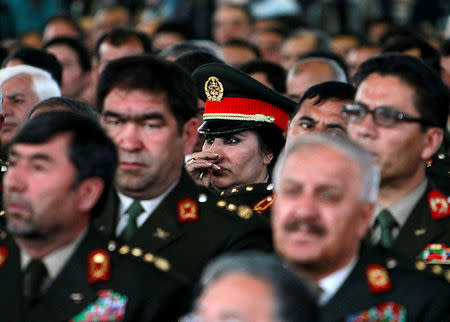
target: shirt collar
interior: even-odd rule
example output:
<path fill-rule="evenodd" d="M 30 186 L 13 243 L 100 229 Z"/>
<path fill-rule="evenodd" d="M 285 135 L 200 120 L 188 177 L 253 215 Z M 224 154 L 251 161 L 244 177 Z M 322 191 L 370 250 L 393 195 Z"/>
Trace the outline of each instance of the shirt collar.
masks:
<path fill-rule="evenodd" d="M 357 262 L 359 256 L 355 256 L 346 266 L 339 270 L 322 279 L 318 283 L 322 292 L 319 298 L 319 305 L 325 305 L 335 294 L 350 274 Z"/>
<path fill-rule="evenodd" d="M 387 209 L 389 210 L 400 227 L 404 225 L 409 215 L 425 191 L 427 186 L 427 180 L 425 179 L 420 185 L 406 195 L 400 199 L 396 201 L 387 208 L 383 207 L 377 203 L 375 207 L 375 215 L 373 219 L 374 220 L 376 219 L 376 215 L 383 209 Z"/>
<path fill-rule="evenodd" d="M 157 197 L 152 199 L 146 200 L 139 200 L 139 201 L 147 214 L 151 214 L 159 205 L 164 198 L 169 194 L 178 183 L 178 181 L 177 181 L 168 188 L 167 190 Z M 120 215 L 126 214 L 125 213 L 131 205 L 134 200 L 134 199 L 127 196 L 119 192 L 118 191 L 118 195 L 120 200 L 120 207 L 119 211 Z"/>
<path fill-rule="evenodd" d="M 58 275 L 75 251 L 87 233 L 87 228 L 85 228 L 77 237 L 74 241 L 54 251 L 50 254 L 44 257 L 42 260 L 46 267 L 48 272 L 50 281 L 54 280 Z M 21 251 L 21 266 L 22 270 L 26 269 L 26 268 L 31 260 L 31 258 L 25 251 Z"/>

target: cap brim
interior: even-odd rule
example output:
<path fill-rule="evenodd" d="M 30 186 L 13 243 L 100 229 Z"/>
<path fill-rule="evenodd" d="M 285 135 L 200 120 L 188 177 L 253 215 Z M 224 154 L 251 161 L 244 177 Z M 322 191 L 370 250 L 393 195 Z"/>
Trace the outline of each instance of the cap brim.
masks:
<path fill-rule="evenodd" d="M 262 124 L 262 123 L 258 122 L 248 121 L 243 121 L 221 120 L 208 120 L 203 123 L 198 129 L 198 133 L 205 135 L 216 135 L 237 133 L 243 131 L 252 129 Z"/>

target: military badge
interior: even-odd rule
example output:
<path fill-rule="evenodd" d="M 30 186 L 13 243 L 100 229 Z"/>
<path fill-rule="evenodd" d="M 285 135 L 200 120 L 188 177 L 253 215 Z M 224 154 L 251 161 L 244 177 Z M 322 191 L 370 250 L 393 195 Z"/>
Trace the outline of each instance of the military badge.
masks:
<path fill-rule="evenodd" d="M 428 202 L 431 213 L 434 220 L 438 220 L 439 219 L 444 218 L 450 215 L 450 208 L 446 197 L 438 191 L 436 190 L 432 190 L 434 191 L 429 192 L 427 198 L 428 196 Z"/>
<path fill-rule="evenodd" d="M 261 200 L 253 206 L 253 211 L 254 211 L 259 214 L 261 214 L 265 212 L 268 208 L 270 208 L 273 202 L 273 195 L 269 195 Z"/>
<path fill-rule="evenodd" d="M 377 293 L 386 292 L 392 289 L 392 285 L 387 270 L 382 266 L 378 264 L 369 264 L 366 269 L 366 277 L 368 282 L 369 288 L 372 293 Z"/>
<path fill-rule="evenodd" d="M 0 246 L 0 269 L 3 266 L 9 256 L 9 249 L 5 246 Z"/>
<path fill-rule="evenodd" d="M 198 219 L 198 204 L 194 201 L 190 199 L 184 199 L 179 201 L 177 206 L 179 222 L 184 222 L 197 221 Z"/>
<path fill-rule="evenodd" d="M 94 283 L 103 281 L 107 281 L 110 278 L 111 270 L 110 256 L 107 252 L 101 249 L 97 249 L 93 251 L 88 255 L 88 279 L 89 283 Z"/>
<path fill-rule="evenodd" d="M 365 311 L 346 317 L 345 322 L 373 322 L 378 321 L 401 322 L 406 322 L 406 315 L 407 311 L 402 305 L 392 302 L 386 302 L 380 304 Z"/>
<path fill-rule="evenodd" d="M 224 89 L 222 84 L 217 77 L 212 76 L 208 78 L 208 79 L 205 83 L 204 87 L 205 93 L 209 101 L 215 102 L 219 102 L 223 99 Z"/>
<path fill-rule="evenodd" d="M 450 264 L 450 248 L 447 248 L 445 244 L 428 244 L 422 252 L 418 255 L 418 259 L 423 261 L 427 263 L 428 264 Z"/>
<path fill-rule="evenodd" d="M 126 296 L 114 292 L 110 290 L 99 290 L 97 301 L 93 303 L 80 313 L 70 320 L 76 322 L 87 321 L 121 321 L 124 319 L 127 300 L 128 300 Z"/>

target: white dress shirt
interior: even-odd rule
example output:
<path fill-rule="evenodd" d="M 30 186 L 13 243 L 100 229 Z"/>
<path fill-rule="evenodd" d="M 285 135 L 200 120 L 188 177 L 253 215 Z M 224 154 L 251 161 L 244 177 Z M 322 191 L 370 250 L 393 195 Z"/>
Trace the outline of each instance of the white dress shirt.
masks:
<path fill-rule="evenodd" d="M 141 227 L 144 223 L 150 216 L 153 211 L 157 208 L 165 197 L 171 192 L 178 182 L 178 180 L 164 192 L 156 198 L 149 200 L 140 200 L 141 205 L 145 209 L 143 213 L 137 216 L 136 221 L 138 227 Z M 124 195 L 122 193 L 118 192 L 120 202 L 119 211 L 119 216 L 118 223 L 116 229 L 116 236 L 120 236 L 121 234 L 128 224 L 128 220 L 129 216 L 127 212 L 128 209 L 131 205 L 134 199 Z"/>
<path fill-rule="evenodd" d="M 351 260 L 351 262 L 341 269 L 322 279 L 318 283 L 320 287 L 322 292 L 319 297 L 319 305 L 323 306 L 332 298 L 350 274 L 357 262 L 358 258 L 357 256 Z"/>

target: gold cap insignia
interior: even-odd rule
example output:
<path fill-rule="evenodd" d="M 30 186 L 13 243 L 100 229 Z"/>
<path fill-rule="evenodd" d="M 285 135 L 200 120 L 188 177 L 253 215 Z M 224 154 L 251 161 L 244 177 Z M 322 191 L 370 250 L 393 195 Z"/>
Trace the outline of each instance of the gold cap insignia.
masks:
<path fill-rule="evenodd" d="M 215 102 L 219 102 L 221 101 L 223 97 L 224 89 L 222 84 L 217 77 L 212 76 L 208 78 L 208 79 L 205 83 L 204 89 L 207 97 L 209 101 Z"/>

